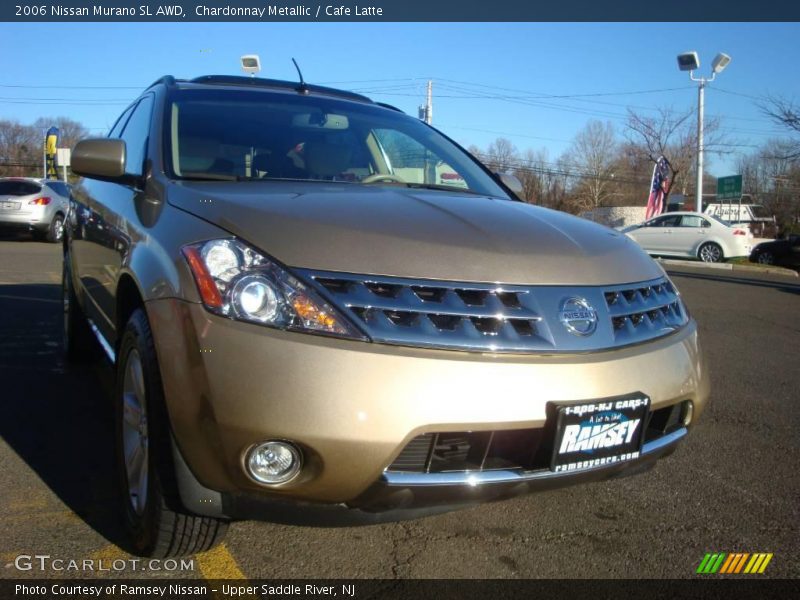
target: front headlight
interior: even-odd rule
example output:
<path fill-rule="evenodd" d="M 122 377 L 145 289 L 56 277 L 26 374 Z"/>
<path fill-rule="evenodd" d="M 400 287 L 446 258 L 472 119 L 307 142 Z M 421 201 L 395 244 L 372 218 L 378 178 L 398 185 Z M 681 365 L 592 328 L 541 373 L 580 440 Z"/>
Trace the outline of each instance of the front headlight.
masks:
<path fill-rule="evenodd" d="M 198 287 L 203 303 L 208 310 L 219 315 L 282 329 L 326 334 L 364 340 L 368 339 L 338 311 L 331 306 L 313 290 L 290 274 L 286 270 L 248 246 L 235 239 L 219 239 L 183 246 L 182 251 L 187 260 Z"/>

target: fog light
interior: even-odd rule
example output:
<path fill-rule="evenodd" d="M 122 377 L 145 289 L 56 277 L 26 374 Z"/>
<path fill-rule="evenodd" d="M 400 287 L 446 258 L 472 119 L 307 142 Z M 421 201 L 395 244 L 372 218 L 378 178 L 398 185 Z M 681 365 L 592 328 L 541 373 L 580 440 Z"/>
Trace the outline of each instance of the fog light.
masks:
<path fill-rule="evenodd" d="M 246 459 L 247 470 L 251 477 L 259 482 L 269 484 L 278 484 L 287 482 L 297 475 L 301 466 L 301 459 L 300 452 L 291 444 L 279 441 L 270 441 L 261 444 L 250 450 Z"/>
<path fill-rule="evenodd" d="M 684 426 L 688 427 L 691 423 L 693 416 L 693 401 L 686 401 L 684 404 L 684 409 L 683 420 Z"/>

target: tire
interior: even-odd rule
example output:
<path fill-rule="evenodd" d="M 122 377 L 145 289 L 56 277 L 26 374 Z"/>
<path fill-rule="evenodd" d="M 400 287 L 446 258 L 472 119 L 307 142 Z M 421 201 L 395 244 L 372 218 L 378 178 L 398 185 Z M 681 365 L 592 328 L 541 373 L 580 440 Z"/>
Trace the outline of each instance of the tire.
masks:
<path fill-rule="evenodd" d="M 757 256 L 757 262 L 760 264 L 773 265 L 775 261 L 774 256 L 771 252 L 767 251 L 761 251 Z"/>
<path fill-rule="evenodd" d="M 64 215 L 57 213 L 51 222 L 46 234 L 46 240 L 51 243 L 58 243 L 62 241 L 64 233 Z"/>
<path fill-rule="evenodd" d="M 171 455 L 171 438 L 162 385 L 152 335 L 145 312 L 141 308 L 134 311 L 124 330 L 119 350 L 115 391 L 115 429 L 118 484 L 125 525 L 129 533 L 133 553 L 143 556 L 160 558 L 186 556 L 207 550 L 223 539 L 228 522 L 217 518 L 194 515 L 187 512 L 180 502 L 175 481 L 175 472 Z"/>
<path fill-rule="evenodd" d="M 698 257 L 704 262 L 716 263 L 721 262 L 724 258 L 724 254 L 721 247 L 718 244 L 711 242 L 702 245 L 698 251 Z"/>
<path fill-rule="evenodd" d="M 68 361 L 74 363 L 83 363 L 91 361 L 98 356 L 97 343 L 92 334 L 87 321 L 78 303 L 77 297 L 73 287 L 70 263 L 70 256 L 68 252 L 64 257 L 62 269 L 62 293 L 63 317 L 63 345 L 65 354 Z"/>

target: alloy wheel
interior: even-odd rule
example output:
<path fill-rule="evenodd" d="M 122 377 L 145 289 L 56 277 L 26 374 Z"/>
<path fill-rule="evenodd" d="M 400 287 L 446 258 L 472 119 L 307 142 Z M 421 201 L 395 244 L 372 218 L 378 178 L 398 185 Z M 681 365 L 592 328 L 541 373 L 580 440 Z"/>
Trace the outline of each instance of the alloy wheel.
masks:
<path fill-rule="evenodd" d="M 721 249 L 717 246 L 713 244 L 707 244 L 700 249 L 700 257 L 702 261 L 707 262 L 720 262 L 722 257 L 722 253 Z"/>
<path fill-rule="evenodd" d="M 64 231 L 64 222 L 62 218 L 56 217 L 56 221 L 54 225 L 54 237 L 55 241 L 61 241 L 63 237 Z"/>
<path fill-rule="evenodd" d="M 137 515 L 142 515 L 146 507 L 149 471 L 149 450 L 146 395 L 142 365 L 139 353 L 134 349 L 127 355 L 123 387 L 123 399 L 122 432 L 123 454 L 128 485 L 128 492 L 131 505 Z"/>
<path fill-rule="evenodd" d="M 757 258 L 757 262 L 761 264 L 767 264 L 769 265 L 774 263 L 774 259 L 773 255 L 769 252 L 761 252 Z"/>

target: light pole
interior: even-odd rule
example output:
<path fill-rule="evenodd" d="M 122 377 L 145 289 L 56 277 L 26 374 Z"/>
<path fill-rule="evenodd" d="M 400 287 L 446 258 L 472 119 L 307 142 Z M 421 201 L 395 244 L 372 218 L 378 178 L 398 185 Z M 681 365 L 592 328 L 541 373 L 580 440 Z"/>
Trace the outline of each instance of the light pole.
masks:
<path fill-rule="evenodd" d="M 710 78 L 695 78 L 693 72 L 700 67 L 699 57 L 696 51 L 681 54 L 677 57 L 679 69 L 683 71 L 689 71 L 691 80 L 698 82 L 698 105 L 696 175 L 696 208 L 697 212 L 703 213 L 703 203 L 702 199 L 703 187 L 703 170 L 704 146 L 703 141 L 704 119 L 704 93 L 705 85 L 713 81 L 718 73 L 725 69 L 732 59 L 729 55 L 722 53 L 717 54 L 712 63 L 712 73 Z"/>

